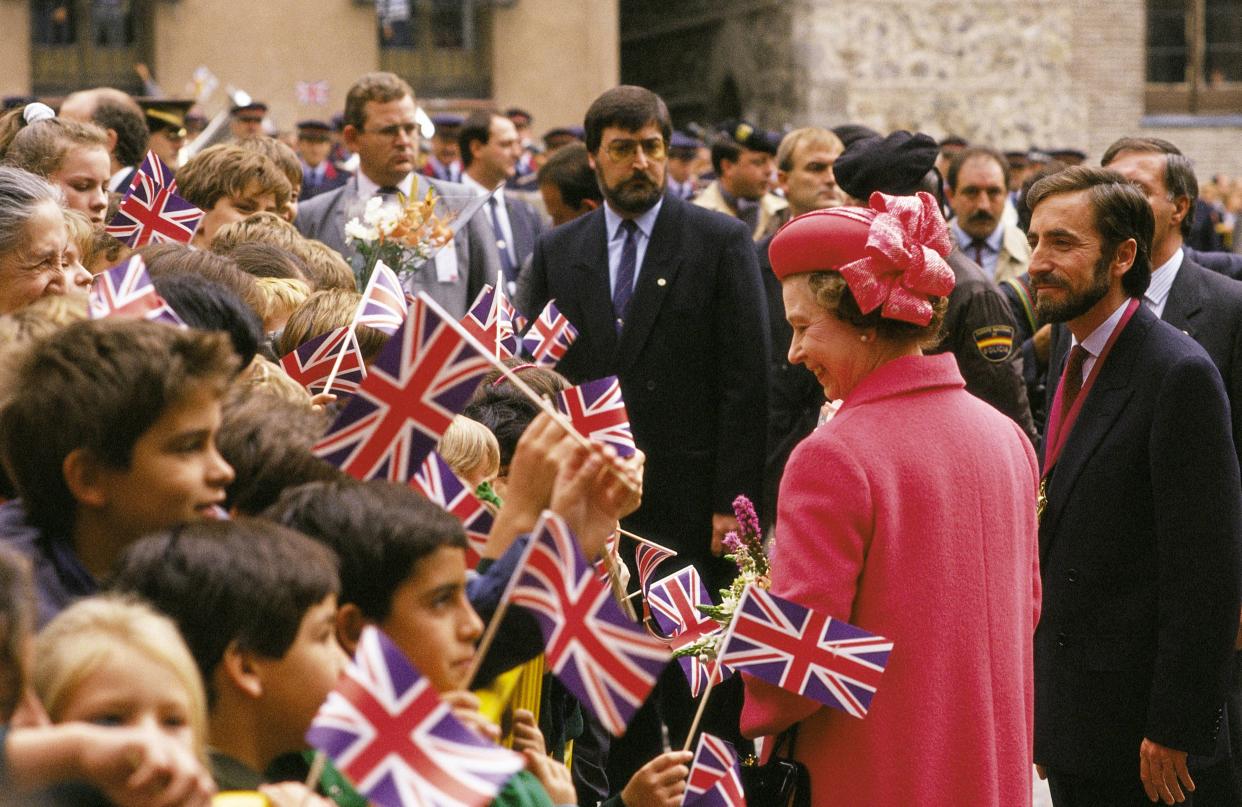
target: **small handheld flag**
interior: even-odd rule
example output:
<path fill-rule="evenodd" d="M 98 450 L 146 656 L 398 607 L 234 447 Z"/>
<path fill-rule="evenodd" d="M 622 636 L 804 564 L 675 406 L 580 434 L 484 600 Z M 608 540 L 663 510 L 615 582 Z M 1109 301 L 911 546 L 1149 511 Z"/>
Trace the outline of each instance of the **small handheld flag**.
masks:
<path fill-rule="evenodd" d="M 553 301 L 549 301 L 532 326 L 523 338 L 523 348 L 536 365 L 554 368 L 577 338 L 579 332 L 568 319 L 557 308 Z"/>
<path fill-rule="evenodd" d="M 149 243 L 168 242 L 189 243 L 204 214 L 202 210 L 191 204 L 176 193 L 176 184 L 171 170 L 154 152 L 148 152 L 136 173 L 126 194 L 118 206 L 117 212 L 105 228 L 107 233 L 135 249 Z"/>
<path fill-rule="evenodd" d="M 121 264 L 96 276 L 93 280 L 88 299 L 88 313 L 91 320 L 107 317 L 138 318 L 186 327 L 180 318 L 159 294 L 151 280 L 141 255 L 133 255 Z"/>
<path fill-rule="evenodd" d="M 462 522 L 467 538 L 467 567 L 472 570 L 477 566 L 493 522 L 492 514 L 436 451 L 432 451 L 410 482 L 410 486 Z"/>
<path fill-rule="evenodd" d="M 368 326 L 392 336 L 408 315 L 409 305 L 405 292 L 396 273 L 380 260 L 375 266 L 359 304 L 355 318 L 354 324 Z"/>
<path fill-rule="evenodd" d="M 652 575 L 661 562 L 669 558 L 677 556 L 676 552 L 654 544 L 639 542 L 635 554 L 641 591 L 646 592 L 650 585 Z"/>
<path fill-rule="evenodd" d="M 774 685 L 861 718 L 866 715 L 894 645 L 881 637 L 776 596 L 752 584 L 745 588 L 717 657 L 719 661 L 737 671 L 749 673 Z"/>
<path fill-rule="evenodd" d="M 583 556 L 565 521 L 550 511 L 545 511 L 531 537 L 507 593 L 513 604 L 523 606 L 535 616 L 544 637 L 547 666 L 614 736 L 623 734 L 630 719 L 646 699 L 670 656 L 665 644 L 623 616 L 608 587 L 599 580 Z"/>
<path fill-rule="evenodd" d="M 348 326 L 341 327 L 307 341 L 279 360 L 280 364 L 287 374 L 313 394 L 323 392 L 338 355 L 343 349 L 345 353 L 334 380 L 333 389 L 339 392 L 349 394 L 356 392 L 360 383 L 366 376 L 365 364 L 353 329 Z"/>
<path fill-rule="evenodd" d="M 605 378 L 586 382 L 569 388 L 558 394 L 555 403 L 558 410 L 567 415 L 579 433 L 593 440 L 613 446 L 620 457 L 631 457 L 637 452 L 618 378 L 614 375 Z"/>
<path fill-rule="evenodd" d="M 699 606 L 711 604 L 710 596 L 695 566 L 688 566 L 653 583 L 647 593 L 647 602 L 653 617 L 663 633 L 670 637 L 669 644 L 675 652 L 721 630 L 719 623 L 699 610 Z M 718 683 L 731 675 L 731 671 L 714 659 L 706 663 L 694 656 L 682 656 L 678 659 L 687 677 L 693 697 L 697 697 L 703 690 L 710 675 Z"/>
<path fill-rule="evenodd" d="M 692 763 L 682 803 L 683 807 L 745 807 L 746 801 L 741 781 L 740 768 L 736 752 L 732 744 L 711 734 L 704 732 L 700 737 Z"/>
<path fill-rule="evenodd" d="M 367 799 L 385 807 L 481 807 L 491 803 L 509 778 L 524 767 L 524 757 L 481 738 L 455 718 L 428 679 L 415 670 L 398 648 L 376 628 L 369 626 L 364 629 L 353 661 L 314 719 L 305 739 L 313 747 L 327 754 Z"/>
<path fill-rule="evenodd" d="M 364 480 L 378 478 L 407 483 L 473 393 L 483 376 L 491 369 L 490 363 L 431 308 L 417 300 L 403 324 L 384 346 L 363 382 L 325 435 L 313 447 L 314 452 L 356 478 Z"/>

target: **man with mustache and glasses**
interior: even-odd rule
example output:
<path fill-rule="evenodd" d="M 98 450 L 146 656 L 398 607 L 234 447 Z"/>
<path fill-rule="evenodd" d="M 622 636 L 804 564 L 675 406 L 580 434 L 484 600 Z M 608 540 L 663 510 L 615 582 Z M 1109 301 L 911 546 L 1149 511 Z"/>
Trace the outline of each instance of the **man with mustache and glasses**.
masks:
<path fill-rule="evenodd" d="M 692 562 L 713 592 L 729 582 L 737 568 L 720 557 L 722 536 L 738 526 L 730 511 L 733 498 L 743 493 L 757 501 L 763 484 L 769 338 L 765 298 L 750 230 L 740 220 L 690 204 L 665 190 L 667 150 L 672 130 L 667 106 L 659 96 L 638 86 L 621 86 L 605 92 L 591 104 L 584 121 L 588 155 L 604 197 L 604 205 L 540 236 L 520 296 L 528 315 L 536 315 L 551 298 L 580 334 L 556 368 L 573 383 L 618 375 L 635 440 L 646 456 L 643 503 L 623 526 L 680 553 L 655 575 L 659 576 Z M 609 782 L 621 783 L 662 750 L 659 717 L 667 723 L 670 745 L 681 747 L 695 706 L 680 668 L 670 664 L 657 690 L 613 747 L 608 768 Z M 706 730 L 736 738 L 740 690 L 735 678 L 716 687 L 704 723 Z M 716 712 L 715 706 L 732 707 L 731 725 Z"/>
<path fill-rule="evenodd" d="M 986 146 L 972 146 L 959 151 L 949 163 L 946 176 L 945 196 L 955 215 L 949 226 L 962 250 L 982 268 L 998 284 L 1025 273 L 1031 251 L 1020 228 L 1002 221 L 1006 200 L 1009 177 L 1009 163 L 1000 152 Z"/>
<path fill-rule="evenodd" d="M 1048 389 L 1051 395 L 1038 500 L 1042 609 L 1034 640 L 1035 710 L 1035 761 L 1047 777 L 1055 807 L 1200 803 L 1192 793 L 1202 772 L 1195 760 L 1217 752 L 1238 624 L 1242 499 L 1227 396 L 1220 374 L 1203 348 L 1143 304 L 1152 277 L 1154 216 L 1145 194 L 1118 171 L 1078 166 L 1044 178 L 1030 188 L 1030 273 L 1040 320 L 1063 324 L 1061 350 L 1055 335 Z"/>

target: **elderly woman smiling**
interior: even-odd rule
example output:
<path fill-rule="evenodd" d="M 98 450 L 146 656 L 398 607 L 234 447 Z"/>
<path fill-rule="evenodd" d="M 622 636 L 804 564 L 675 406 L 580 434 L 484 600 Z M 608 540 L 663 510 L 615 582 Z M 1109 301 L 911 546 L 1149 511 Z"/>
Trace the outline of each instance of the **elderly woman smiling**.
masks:
<path fill-rule="evenodd" d="M 92 279 L 79 263 L 65 264 L 68 242 L 67 230 L 61 207 L 59 191 L 45 180 L 21 169 L 0 165 L 0 314 L 10 313 L 46 295 L 85 292 Z"/>
<path fill-rule="evenodd" d="M 770 254 L 793 332 L 788 358 L 813 372 L 829 398 L 843 401 L 835 417 L 807 437 L 792 453 L 780 490 L 772 573 L 772 592 L 892 640 L 895 648 L 866 718 L 856 719 L 747 676 L 742 729 L 749 736 L 778 734 L 798 723 L 794 754 L 810 769 L 814 805 L 1029 805 L 1031 801 L 1032 641 L 1039 603 L 1035 501 L 1038 470 L 1033 450 L 1016 424 L 966 391 L 952 354 L 923 356 L 922 347 L 935 343 L 954 275 L 944 260 L 951 242 L 933 197 L 921 192 L 916 198 L 874 195 L 869 208 L 837 208 L 810 213 L 789 222 L 771 242 Z"/>

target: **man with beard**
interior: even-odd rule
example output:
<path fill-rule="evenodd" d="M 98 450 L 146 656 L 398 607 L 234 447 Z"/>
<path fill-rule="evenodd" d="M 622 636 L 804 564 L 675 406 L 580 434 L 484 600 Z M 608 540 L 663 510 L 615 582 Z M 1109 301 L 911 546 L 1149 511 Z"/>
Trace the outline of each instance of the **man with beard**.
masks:
<path fill-rule="evenodd" d="M 359 170 L 341 187 L 321 194 L 301 205 L 295 223 L 304 237 L 318 239 L 351 260 L 356 250 L 345 238 L 345 225 L 352 217 L 360 217 L 369 198 L 382 196 L 386 205 L 397 205 L 410 198 L 423 199 L 430 188 L 438 199 L 437 212 L 458 211 L 474 198 L 473 192 L 458 183 L 444 182 L 417 174 L 415 162 L 419 138 L 414 95 L 409 85 L 393 73 L 377 72 L 362 76 L 347 92 L 342 139 L 349 150 L 359 156 Z M 426 265 L 403 277 L 402 283 L 409 292 L 426 291 L 453 315 L 461 317 L 485 283 L 495 282 L 500 265 L 493 235 L 483 215 L 475 215 Z"/>
<path fill-rule="evenodd" d="M 1208 755 L 1215 751 L 1233 653 L 1240 602 L 1238 537 L 1242 528 L 1242 497 L 1229 420 L 1229 405 L 1218 371 L 1200 346 L 1140 303 L 1150 279 L 1153 212 L 1142 193 L 1119 173 L 1076 166 L 1038 181 L 1029 192 L 1031 275 L 1039 318 L 1064 324 L 1071 350 L 1054 355 L 1050 378 L 1059 378 L 1050 409 L 1039 498 L 1042 613 L 1035 635 L 1035 761 L 1048 779 L 1055 807 L 1188 802 L 1195 785 L 1187 754 Z"/>
<path fill-rule="evenodd" d="M 1025 236 L 1019 228 L 1002 220 L 1006 202 L 1009 170 L 1008 162 L 1000 152 L 984 145 L 962 148 L 949 163 L 946 175 L 945 196 L 954 214 L 950 228 L 961 249 L 971 258 L 998 284 L 1021 275 L 1026 271 L 1030 253 Z"/>
<path fill-rule="evenodd" d="M 534 316 L 551 298 L 580 334 L 556 368 L 574 383 L 618 375 L 636 442 L 646 454 L 643 506 L 624 522 L 627 529 L 678 551 L 656 576 L 693 563 L 712 592 L 728 584 L 737 570 L 720 556 L 722 536 L 738 527 L 730 504 L 739 493 L 758 501 L 763 473 L 769 339 L 763 291 L 749 229 L 736 219 L 697 207 L 663 191 L 671 122 L 663 99 L 640 86 L 619 86 L 594 100 L 585 117 L 586 147 L 606 204 L 539 237 L 527 281 L 527 314 Z M 662 750 L 659 717 L 667 723 L 673 748 L 682 745 L 694 705 L 679 665 L 669 665 L 658 689 L 613 748 L 608 768 L 610 782 L 621 783 Z M 715 689 L 704 729 L 736 738 L 740 691 L 733 678 Z"/>

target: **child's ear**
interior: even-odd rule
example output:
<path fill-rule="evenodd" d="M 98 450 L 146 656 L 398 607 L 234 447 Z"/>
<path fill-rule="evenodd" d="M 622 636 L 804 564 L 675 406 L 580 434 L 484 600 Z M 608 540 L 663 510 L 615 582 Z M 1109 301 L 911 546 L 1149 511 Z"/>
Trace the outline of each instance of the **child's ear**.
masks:
<path fill-rule="evenodd" d="M 222 676 L 226 685 L 241 692 L 254 700 L 263 695 L 263 683 L 259 665 L 255 663 L 255 657 L 252 652 L 241 650 L 235 641 L 227 646 L 217 671 L 217 676 Z"/>
<path fill-rule="evenodd" d="M 337 608 L 335 617 L 336 633 L 338 641 L 348 656 L 353 657 L 363 629 L 367 625 L 367 620 L 355 603 L 348 603 Z"/>
<path fill-rule="evenodd" d="M 86 448 L 77 448 L 70 452 L 65 458 L 62 464 L 62 475 L 71 494 L 77 503 L 84 506 L 98 508 L 106 505 L 107 495 L 104 480 L 104 469 L 98 459 Z"/>

